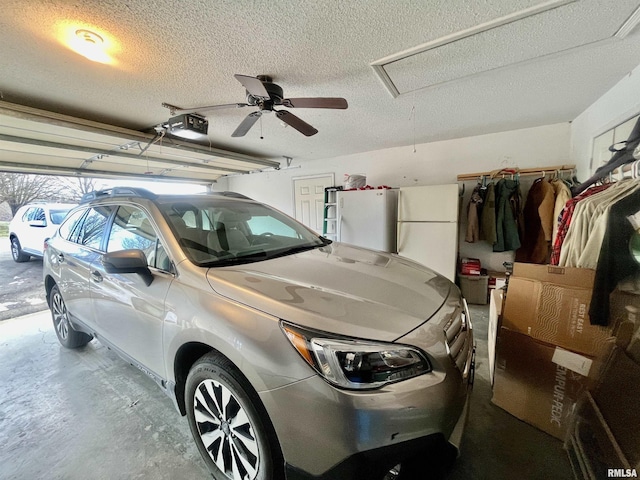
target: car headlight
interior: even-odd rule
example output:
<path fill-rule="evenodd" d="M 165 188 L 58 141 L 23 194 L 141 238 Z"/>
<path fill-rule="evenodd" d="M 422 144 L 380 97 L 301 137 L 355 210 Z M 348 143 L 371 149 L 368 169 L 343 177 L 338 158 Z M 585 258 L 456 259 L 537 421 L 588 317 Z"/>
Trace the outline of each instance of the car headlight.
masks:
<path fill-rule="evenodd" d="M 414 377 L 431 371 L 430 363 L 417 348 L 397 344 L 372 342 L 362 340 L 334 337 L 324 332 L 315 332 L 281 321 L 282 329 L 293 346 L 309 365 L 313 368 L 330 383 L 336 386 L 349 389 L 375 389 L 387 384 Z"/>

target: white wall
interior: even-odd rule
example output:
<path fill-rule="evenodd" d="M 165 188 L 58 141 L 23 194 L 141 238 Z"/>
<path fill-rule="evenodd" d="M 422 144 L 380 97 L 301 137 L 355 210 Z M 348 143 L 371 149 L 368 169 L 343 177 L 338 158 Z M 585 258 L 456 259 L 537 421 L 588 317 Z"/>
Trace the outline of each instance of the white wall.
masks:
<path fill-rule="evenodd" d="M 415 154 L 412 146 L 394 148 L 307 162 L 301 164 L 293 161 L 294 168 L 228 177 L 228 189 L 247 195 L 294 215 L 292 178 L 333 172 L 337 181 L 340 185 L 345 174 L 366 174 L 368 184 L 373 186 L 386 185 L 393 187 L 455 183 L 458 174 L 488 171 L 508 167 L 528 168 L 569 163 L 569 146 L 570 124 L 564 123 L 452 140 L 417 145 Z"/>
<path fill-rule="evenodd" d="M 592 151 L 592 144 L 593 138 L 627 120 L 640 112 L 640 68 L 640 64 L 621 80 L 617 84 L 590 106 L 571 123 L 571 162 L 576 164 L 584 177 L 592 173 L 589 169 Z"/>
<path fill-rule="evenodd" d="M 292 179 L 296 177 L 329 173 L 335 174 L 336 182 L 341 184 L 345 174 L 363 173 L 367 175 L 367 183 L 372 186 L 387 185 L 393 187 L 455 183 L 459 174 L 490 171 L 508 167 L 531 168 L 569 164 L 570 127 L 569 123 L 563 123 L 538 127 L 417 145 L 415 154 L 412 146 L 394 148 L 302 163 L 292 162 L 294 168 L 228 177 L 228 185 L 216 184 L 215 190 L 227 189 L 245 194 L 255 199 L 271 205 L 289 214 L 294 215 Z M 466 216 L 461 214 L 460 233 L 460 256 L 480 258 L 484 266 L 492 270 L 504 270 L 501 263 L 513 260 L 513 253 L 493 254 L 491 245 L 484 242 L 470 244 L 463 242 L 466 229 Z M 465 195 L 460 203 L 461 211 L 465 208 L 476 180 L 465 182 Z M 527 188 L 523 192 L 526 196 Z"/>

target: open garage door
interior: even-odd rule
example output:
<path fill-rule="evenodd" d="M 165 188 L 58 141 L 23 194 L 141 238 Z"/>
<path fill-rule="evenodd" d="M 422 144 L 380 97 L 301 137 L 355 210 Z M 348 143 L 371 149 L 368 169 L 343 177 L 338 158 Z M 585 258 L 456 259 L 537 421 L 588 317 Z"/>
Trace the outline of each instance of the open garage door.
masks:
<path fill-rule="evenodd" d="M 231 152 L 165 137 L 161 138 L 154 135 L 0 101 L 0 171 L 41 174 L 72 175 L 107 178 L 122 176 L 162 180 L 174 180 L 209 183 L 226 174 L 243 173 L 269 167 L 279 168 L 279 162 L 243 154 Z"/>

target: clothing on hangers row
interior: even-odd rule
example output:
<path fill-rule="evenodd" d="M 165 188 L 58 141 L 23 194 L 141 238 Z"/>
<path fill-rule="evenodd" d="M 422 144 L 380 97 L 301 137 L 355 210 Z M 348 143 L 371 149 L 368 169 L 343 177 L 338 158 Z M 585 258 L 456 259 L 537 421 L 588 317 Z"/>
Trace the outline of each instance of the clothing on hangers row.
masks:
<path fill-rule="evenodd" d="M 640 273 L 640 266 L 635 260 L 629 248 L 629 242 L 635 230 L 628 218 L 640 211 L 640 180 L 638 176 L 638 168 L 635 164 L 631 170 L 633 178 L 593 186 L 567 202 L 559 220 L 558 235 L 554 243 L 551 264 L 568 267 L 591 268 L 596 270 L 593 293 L 589 312 L 591 324 L 608 325 L 609 307 L 609 296 L 621 280 Z"/>
<path fill-rule="evenodd" d="M 516 260 L 529 263 L 547 263 L 550 253 L 550 244 L 555 236 L 557 226 L 553 220 L 558 216 L 565 203 L 570 197 L 570 188 L 578 183 L 573 171 L 568 171 L 569 175 L 568 179 L 562 179 L 559 171 L 542 172 L 542 177 L 536 180 L 529 191 L 526 204 L 522 199 L 521 189 L 518 175 L 500 179 L 497 183 L 486 183 L 486 177 L 480 178 L 471 196 L 467 209 L 468 219 L 465 240 L 472 243 L 482 239 L 492 244 L 494 252 L 516 251 Z M 546 174 L 554 174 L 551 182 L 546 179 Z"/>
<path fill-rule="evenodd" d="M 515 250 L 521 246 L 520 238 L 523 225 L 522 218 L 522 200 L 518 175 L 511 179 L 503 178 L 496 183 L 492 180 L 487 185 L 485 177 L 480 180 L 473 191 L 467 209 L 468 220 L 465 241 L 472 243 L 482 239 L 493 245 L 493 252 L 501 252 L 511 250 Z"/>

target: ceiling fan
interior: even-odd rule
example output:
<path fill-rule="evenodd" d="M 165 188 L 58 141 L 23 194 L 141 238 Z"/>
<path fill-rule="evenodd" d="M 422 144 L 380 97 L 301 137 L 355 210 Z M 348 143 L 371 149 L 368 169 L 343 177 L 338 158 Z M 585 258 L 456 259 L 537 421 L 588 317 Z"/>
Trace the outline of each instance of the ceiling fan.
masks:
<path fill-rule="evenodd" d="M 282 121 L 306 136 L 311 136 L 317 134 L 318 130 L 287 110 L 277 110 L 273 107 L 279 106 L 290 108 L 314 108 L 345 109 L 349 106 L 345 98 L 321 97 L 299 98 L 284 98 L 283 89 L 272 81 L 272 77 L 265 75 L 260 75 L 256 77 L 236 74 L 233 76 L 246 88 L 246 103 L 236 103 L 189 108 L 183 108 L 163 102 L 162 106 L 168 108 L 173 116 L 176 112 L 199 111 L 232 108 L 238 108 L 250 106 L 257 107 L 258 110 L 248 114 L 232 134 L 232 137 L 241 137 L 245 135 L 261 116 L 265 112 L 273 112 Z"/>

